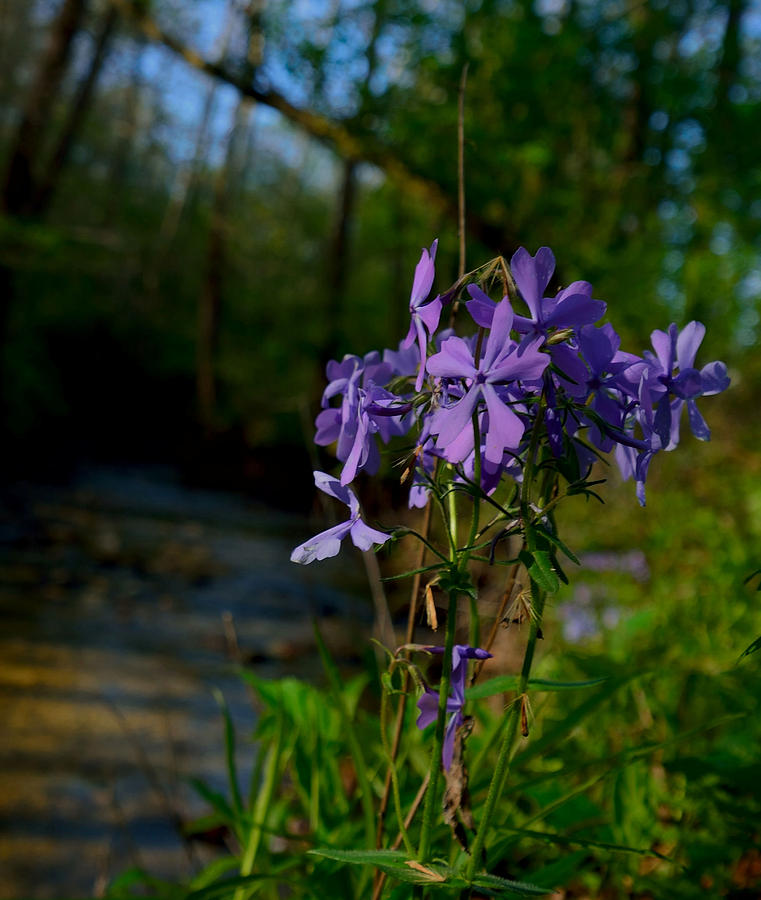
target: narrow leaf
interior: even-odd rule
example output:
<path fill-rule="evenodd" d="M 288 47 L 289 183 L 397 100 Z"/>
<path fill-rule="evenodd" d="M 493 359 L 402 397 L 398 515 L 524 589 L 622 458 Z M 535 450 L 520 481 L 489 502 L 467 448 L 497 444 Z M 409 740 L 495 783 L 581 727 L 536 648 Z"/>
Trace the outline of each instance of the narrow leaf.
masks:
<path fill-rule="evenodd" d="M 552 533 L 549 529 L 539 523 L 534 523 L 532 527 L 542 535 L 547 540 L 561 550 L 565 555 L 569 559 L 577 565 L 581 564 L 578 558 L 557 535 Z"/>
<path fill-rule="evenodd" d="M 580 838 L 574 838 L 552 833 L 503 825 L 502 828 L 534 839 L 547 841 L 547 843 L 570 847 L 578 847 L 628 853 L 642 856 L 655 857 L 670 862 L 674 862 L 672 858 L 650 848 L 638 848 L 625 845 Z"/>
<path fill-rule="evenodd" d="M 490 896 L 495 897 L 530 896 L 545 896 L 552 891 L 531 883 L 515 881 L 487 874 L 477 875 L 473 880 L 473 885 Z"/>
<path fill-rule="evenodd" d="M 759 636 L 747 647 L 741 655 L 739 659 L 741 660 L 746 657 L 761 649 L 761 636 Z"/>
<path fill-rule="evenodd" d="M 398 880 L 414 884 L 424 884 L 433 888 L 443 886 L 465 886 L 465 882 L 458 878 L 452 870 L 444 866 L 433 864 L 420 865 L 417 861 L 409 859 L 405 852 L 390 850 L 341 850 L 330 848 L 319 848 L 307 851 L 308 854 L 351 865 L 373 866 L 385 872 Z"/>
<path fill-rule="evenodd" d="M 214 689 L 214 696 L 220 707 L 224 719 L 225 733 L 225 752 L 227 776 L 230 787 L 232 806 L 237 816 L 242 815 L 243 805 L 239 787 L 235 755 L 235 728 L 227 704 L 220 690 Z"/>
<path fill-rule="evenodd" d="M 480 699 L 508 691 L 516 690 L 519 682 L 518 676 L 496 676 L 491 679 L 466 690 L 466 699 L 471 700 Z M 601 677 L 590 680 L 562 682 L 545 679 L 530 679 L 528 685 L 530 689 L 543 692 L 551 692 L 568 691 L 597 686 L 607 681 L 608 677 Z"/>

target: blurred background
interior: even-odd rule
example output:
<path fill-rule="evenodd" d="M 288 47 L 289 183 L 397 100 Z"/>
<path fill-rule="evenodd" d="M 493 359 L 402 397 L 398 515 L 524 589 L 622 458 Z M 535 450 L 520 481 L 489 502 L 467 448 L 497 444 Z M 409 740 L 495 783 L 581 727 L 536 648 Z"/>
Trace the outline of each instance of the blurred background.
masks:
<path fill-rule="evenodd" d="M 705 447 L 685 434 L 681 451 L 654 462 L 646 511 L 613 476 L 606 509 L 569 509 L 567 532 L 590 563 L 559 599 L 552 643 L 582 668 L 605 653 L 648 671 L 656 658 L 671 674 L 651 685 L 646 715 L 639 696 L 629 738 L 635 743 L 659 722 L 696 726 L 733 705 L 751 710 L 759 690 L 757 658 L 736 659 L 761 630 L 757 594 L 742 581 L 760 565 L 761 514 L 758 333 L 761 296 L 761 4 L 753 0 L 184 0 L 0 0 L 0 437 L 3 453 L 0 558 L 2 760 L 0 896 L 58 896 L 64 889 L 97 892 L 118 868 L 147 856 L 170 871 L 189 862 L 173 828 L 188 803 L 181 775 L 218 772 L 222 739 L 210 684 L 222 685 L 244 728 L 252 712 L 228 665 L 240 657 L 270 674 L 311 671 L 311 615 L 334 628 L 333 645 L 341 658 L 357 660 L 372 618 L 360 558 L 306 573 L 285 566 L 290 548 L 316 527 L 311 469 L 330 464 L 309 448 L 327 359 L 395 345 L 406 332 L 409 289 L 420 249 L 439 237 L 437 288 L 442 291 L 457 277 L 457 95 L 463 64 L 469 63 L 465 121 L 468 268 L 518 248 L 550 245 L 558 258 L 557 284 L 589 279 L 630 352 L 642 352 L 653 328 L 699 319 L 708 327 L 698 364 L 719 358 L 728 363 L 734 384 L 727 396 L 701 403 L 715 440 Z M 759 735 L 733 726 L 704 738 L 724 768 L 674 770 L 706 792 L 708 813 L 693 813 L 697 896 L 758 896 Z M 715 790 L 736 798 L 723 852 L 716 851 Z M 369 499 L 372 511 L 406 502 L 391 474 Z"/>

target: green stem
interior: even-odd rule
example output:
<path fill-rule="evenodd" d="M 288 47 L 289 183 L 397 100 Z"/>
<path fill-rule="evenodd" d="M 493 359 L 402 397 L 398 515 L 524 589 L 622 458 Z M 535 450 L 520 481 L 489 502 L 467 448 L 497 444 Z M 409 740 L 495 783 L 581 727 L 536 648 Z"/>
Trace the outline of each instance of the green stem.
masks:
<path fill-rule="evenodd" d="M 449 597 L 449 607 L 447 617 L 447 626 L 444 652 L 442 677 L 439 687 L 439 702 L 429 774 L 430 780 L 425 799 L 418 856 L 420 862 L 426 862 L 430 855 L 433 826 L 434 822 L 440 772 L 442 767 L 442 751 L 446 726 L 447 702 L 450 690 L 452 669 L 452 657 L 455 635 L 457 612 L 457 591 L 451 591 Z"/>
<path fill-rule="evenodd" d="M 456 555 L 458 527 L 457 519 L 456 496 L 455 491 L 450 489 L 447 495 L 448 505 L 448 520 L 450 539 L 450 545 L 453 553 L 452 562 Z"/>
<path fill-rule="evenodd" d="M 512 757 L 520 716 L 521 697 L 526 694 L 545 603 L 545 595 L 532 580 L 531 585 L 533 616 L 531 622 L 530 629 L 515 701 L 510 709 L 497 763 L 490 784 L 482 815 L 466 871 L 466 878 L 472 880 L 478 866 L 494 811 L 502 793 Z"/>

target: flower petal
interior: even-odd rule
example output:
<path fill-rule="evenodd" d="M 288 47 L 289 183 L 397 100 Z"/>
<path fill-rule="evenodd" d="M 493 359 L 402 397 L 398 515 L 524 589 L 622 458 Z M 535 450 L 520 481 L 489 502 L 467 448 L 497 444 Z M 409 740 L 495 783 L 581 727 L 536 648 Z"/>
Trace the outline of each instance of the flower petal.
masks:
<path fill-rule="evenodd" d="M 432 433 L 437 434 L 437 447 L 442 449 L 457 438 L 465 429 L 470 427 L 471 417 L 481 396 L 481 386 L 474 384 L 462 399 L 451 407 L 438 410 L 431 428 Z"/>
<path fill-rule="evenodd" d="M 434 376 L 449 378 L 474 378 L 477 372 L 474 366 L 472 353 L 466 342 L 461 337 L 453 336 L 442 342 L 441 350 L 429 358 L 427 362 L 427 371 Z"/>
<path fill-rule="evenodd" d="M 481 327 L 487 328 L 491 327 L 494 314 L 497 304 L 493 301 L 475 284 L 471 284 L 466 287 L 472 299 L 466 303 L 468 311 L 475 323 Z"/>
<path fill-rule="evenodd" d="M 555 258 L 550 248 L 542 247 L 537 252 L 535 257 L 531 257 L 526 248 L 520 248 L 512 257 L 510 266 L 517 285 L 536 322 L 541 321 L 541 302 L 545 290 L 553 274 L 555 266 Z"/>
<path fill-rule="evenodd" d="M 729 387 L 730 381 L 725 363 L 719 361 L 715 361 L 705 365 L 701 370 L 702 388 L 702 392 L 704 396 L 714 395 L 723 391 Z"/>
<path fill-rule="evenodd" d="M 439 239 L 435 239 L 429 251 L 423 248 L 420 259 L 416 267 L 413 282 L 410 298 L 410 308 L 419 306 L 423 302 L 430 292 L 433 282 L 435 271 L 434 263 Z"/>
<path fill-rule="evenodd" d="M 341 541 L 349 532 L 353 523 L 349 520 L 316 535 L 295 548 L 292 552 L 290 558 L 292 562 L 306 565 L 314 561 L 336 556 L 340 552 Z"/>
<path fill-rule="evenodd" d="M 682 330 L 677 339 L 676 346 L 676 358 L 680 370 L 684 370 L 693 366 L 696 354 L 705 334 L 705 327 L 702 323 L 695 321 L 691 321 Z"/>
<path fill-rule="evenodd" d="M 353 496 L 353 492 L 336 478 L 320 471 L 314 471 L 313 475 L 315 484 L 318 489 L 340 501 L 346 505 L 351 507 Z"/>
<path fill-rule="evenodd" d="M 499 398 L 493 386 L 487 383 L 482 387 L 489 415 L 489 426 L 486 433 L 485 458 L 493 464 L 501 463 L 505 448 L 515 448 L 519 446 L 525 427 L 523 422 L 510 407 L 506 406 Z"/>
<path fill-rule="evenodd" d="M 509 300 L 506 296 L 497 306 L 494 312 L 492 323 L 481 364 L 482 371 L 489 370 L 502 353 L 506 351 L 512 344 L 510 337 L 510 332 L 513 321 L 513 311 Z"/>
<path fill-rule="evenodd" d="M 446 727 L 442 750 L 442 762 L 445 770 L 449 771 L 453 759 L 455 738 L 457 729 L 462 723 L 463 720 L 462 711 L 453 713 Z"/>
<path fill-rule="evenodd" d="M 700 440 L 706 441 L 710 440 L 711 434 L 710 429 L 700 413 L 694 400 L 688 400 L 687 404 L 689 424 L 694 436 Z"/>
<path fill-rule="evenodd" d="M 374 529 L 366 524 L 360 518 L 356 518 L 351 526 L 350 533 L 352 541 L 357 548 L 363 551 L 368 550 L 375 544 L 381 545 L 390 539 L 391 535 Z"/>

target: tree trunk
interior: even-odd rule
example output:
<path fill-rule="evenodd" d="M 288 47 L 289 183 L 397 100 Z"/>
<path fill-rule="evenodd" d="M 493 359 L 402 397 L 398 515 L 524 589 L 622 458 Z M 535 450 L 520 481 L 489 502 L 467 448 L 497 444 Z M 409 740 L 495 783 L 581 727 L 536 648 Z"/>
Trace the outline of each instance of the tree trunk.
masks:
<path fill-rule="evenodd" d="M 134 55 L 129 82 L 124 93 L 124 99 L 121 114 L 121 120 L 113 123 L 117 141 L 111 155 L 111 164 L 108 176 L 109 189 L 107 199 L 103 211 L 102 224 L 112 224 L 124 197 L 124 183 L 127 173 L 129 157 L 133 149 L 138 127 L 138 118 L 140 102 L 141 74 L 140 69 L 145 43 L 139 38 L 134 47 Z"/>
<path fill-rule="evenodd" d="M 237 146 L 245 126 L 250 108 L 245 99 L 241 97 L 235 111 L 227 142 L 224 165 L 219 169 L 215 180 L 212 211 L 206 258 L 206 276 L 199 299 L 198 319 L 197 370 L 197 398 L 200 423 L 207 434 L 212 433 L 215 427 L 217 399 L 216 359 L 219 340 L 219 322 L 223 296 L 231 190 L 236 167 Z"/>
<path fill-rule="evenodd" d="M 345 297 L 349 233 L 356 200 L 356 173 L 358 162 L 355 158 L 347 157 L 343 163 L 343 175 L 339 191 L 336 220 L 328 257 L 329 306 L 327 310 L 328 332 L 321 359 L 322 365 L 339 354 L 342 336 L 340 326 Z M 371 102 L 370 84 L 377 67 L 377 45 L 386 16 L 386 0 L 375 0 L 373 24 L 365 53 L 367 64 L 366 76 L 359 88 L 360 103 L 357 116 L 360 120 Z"/>
<path fill-rule="evenodd" d="M 27 98 L 10 152 L 5 178 L 0 195 L 0 210 L 11 216 L 31 215 L 35 190 L 35 171 L 45 128 L 60 90 L 73 42 L 85 11 L 86 0 L 64 0 L 63 6 L 51 27 L 50 38 Z M 8 338 L 10 314 L 15 294 L 15 280 L 13 270 L 8 266 L 0 263 L 0 443 L 7 441 L 7 374 L 6 349 Z"/>
<path fill-rule="evenodd" d="M 72 148 L 84 121 L 91 102 L 93 93 L 118 21 L 118 14 L 115 7 L 109 6 L 98 33 L 87 73 L 80 84 L 76 95 L 71 105 L 57 144 L 49 161 L 45 167 L 45 173 L 35 192 L 32 204 L 32 213 L 39 216 L 46 214 L 51 203 Z"/>
<path fill-rule="evenodd" d="M 231 188 L 240 170 L 238 146 L 249 119 L 251 108 L 250 100 L 241 93 L 234 114 L 225 149 L 225 161 L 216 176 L 206 261 L 206 279 L 199 298 L 197 360 L 197 399 L 200 423 L 207 434 L 212 433 L 215 426 L 217 399 L 216 359 L 219 340 L 220 311 L 222 304 L 231 194 Z M 250 0 L 240 8 L 247 21 L 247 43 L 242 77 L 252 79 L 256 66 L 261 62 L 262 35 L 261 30 L 262 0 Z M 230 8 L 230 16 L 234 15 L 237 7 L 234 3 Z"/>
<path fill-rule="evenodd" d="M 354 207 L 356 189 L 356 161 L 350 159 L 344 161 L 337 205 L 337 214 L 327 259 L 328 265 L 327 277 L 329 290 L 326 317 L 328 325 L 328 332 L 323 351 L 323 357 L 320 361 L 323 366 L 340 352 L 342 340 L 341 316 L 343 311 L 346 282 L 349 230 Z"/>
<path fill-rule="evenodd" d="M 86 0 L 64 0 L 64 4 L 51 28 L 50 40 L 26 102 L 11 151 L 0 203 L 5 212 L 11 215 L 22 215 L 31 213 L 35 191 L 35 169 L 44 131 L 59 93 L 70 54 L 73 40 L 79 28 L 86 6 Z"/>

